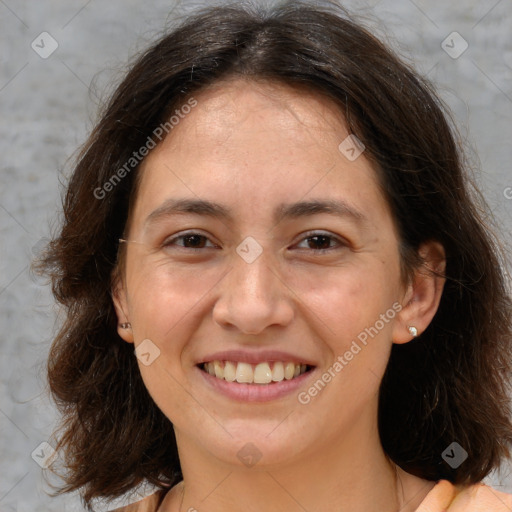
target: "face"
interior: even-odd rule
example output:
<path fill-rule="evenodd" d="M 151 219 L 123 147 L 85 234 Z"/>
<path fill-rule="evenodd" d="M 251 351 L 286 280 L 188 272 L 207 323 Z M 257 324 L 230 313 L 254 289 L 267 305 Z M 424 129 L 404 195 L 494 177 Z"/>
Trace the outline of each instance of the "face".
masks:
<path fill-rule="evenodd" d="M 363 153 L 358 158 L 338 147 L 349 133 L 336 106 L 325 98 L 281 86 L 236 80 L 218 85 L 194 97 L 197 103 L 142 163 L 140 186 L 131 216 L 124 270 L 114 296 L 119 321 L 130 321 L 133 330 L 120 329 L 121 337 L 138 347 L 140 372 L 152 398 L 175 427 L 177 439 L 195 446 L 199 453 L 229 463 L 241 465 L 243 451 L 257 450 L 263 463 L 276 464 L 294 460 L 347 439 L 357 430 L 363 436 L 375 425 L 379 384 L 387 363 L 394 336 L 404 327 L 400 312 L 408 291 L 401 281 L 397 234 L 390 210 L 379 187 L 376 173 Z"/>

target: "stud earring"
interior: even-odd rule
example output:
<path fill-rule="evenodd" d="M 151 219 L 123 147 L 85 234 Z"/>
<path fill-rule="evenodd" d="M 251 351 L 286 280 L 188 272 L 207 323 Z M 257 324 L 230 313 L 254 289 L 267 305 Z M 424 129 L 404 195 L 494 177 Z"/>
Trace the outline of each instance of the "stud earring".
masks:
<path fill-rule="evenodd" d="M 410 326 L 409 325 L 408 330 L 411 336 L 413 336 L 415 339 L 418 335 L 418 331 L 417 328 L 413 326 Z"/>
<path fill-rule="evenodd" d="M 123 329 L 129 329 L 131 328 L 131 324 L 129 323 L 120 323 L 119 326 Z"/>

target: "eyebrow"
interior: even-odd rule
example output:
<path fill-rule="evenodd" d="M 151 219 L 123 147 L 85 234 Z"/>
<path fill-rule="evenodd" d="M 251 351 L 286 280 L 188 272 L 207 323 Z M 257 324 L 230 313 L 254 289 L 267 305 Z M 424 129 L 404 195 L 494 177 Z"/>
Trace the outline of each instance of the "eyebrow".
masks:
<path fill-rule="evenodd" d="M 328 200 L 312 199 L 314 200 L 304 201 L 288 204 L 281 203 L 274 211 L 273 219 L 276 224 L 284 220 L 311 216 L 319 214 L 329 214 L 341 217 L 346 217 L 350 218 L 358 223 L 365 223 L 369 221 L 364 214 L 343 200 Z M 217 219 L 229 223 L 233 222 L 234 216 L 227 207 L 217 203 L 200 199 L 169 199 L 149 214 L 145 221 L 145 225 L 153 224 L 165 218 L 176 215 L 185 214 L 201 215 Z"/>

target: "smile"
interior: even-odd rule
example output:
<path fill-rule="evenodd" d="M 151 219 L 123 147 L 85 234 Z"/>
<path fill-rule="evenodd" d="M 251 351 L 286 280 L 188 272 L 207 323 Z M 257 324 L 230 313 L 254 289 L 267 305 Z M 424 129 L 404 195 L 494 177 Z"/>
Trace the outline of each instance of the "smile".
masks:
<path fill-rule="evenodd" d="M 313 368 L 305 363 L 283 362 L 279 361 L 269 362 L 261 362 L 257 364 L 251 364 L 246 362 L 224 361 L 215 360 L 200 364 L 199 368 L 210 375 L 224 381 L 248 384 L 269 385 L 267 384 L 278 383 L 284 380 L 292 380 L 309 371 Z"/>

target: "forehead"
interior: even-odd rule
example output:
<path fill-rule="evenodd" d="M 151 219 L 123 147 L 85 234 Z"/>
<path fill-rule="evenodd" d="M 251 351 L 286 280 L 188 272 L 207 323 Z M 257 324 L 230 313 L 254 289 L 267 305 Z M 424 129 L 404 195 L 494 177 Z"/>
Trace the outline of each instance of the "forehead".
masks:
<path fill-rule="evenodd" d="M 139 191 L 138 210 L 147 214 L 149 209 L 177 196 L 210 198 L 242 208 L 246 211 L 268 204 L 295 202 L 309 194 L 314 197 L 330 195 L 329 200 L 342 193 L 352 201 L 382 201 L 375 171 L 363 155 L 351 162 L 337 148 L 349 134 L 340 107 L 333 101 L 316 93 L 279 84 L 249 81 L 242 79 L 217 84 L 195 95 L 196 106 L 184 115 L 166 138 L 146 158 L 142 164 Z"/>
<path fill-rule="evenodd" d="M 318 150 L 336 150 L 341 140 L 349 134 L 340 108 L 331 99 L 302 87 L 298 88 L 276 83 L 238 79 L 213 84 L 195 96 L 196 106 L 185 115 L 181 115 L 179 121 L 164 140 L 149 156 L 143 166 L 158 158 L 166 158 L 170 152 L 181 157 L 188 155 L 192 159 L 205 158 L 205 152 L 209 159 L 233 156 L 239 160 L 242 152 L 264 147 L 266 151 L 252 151 L 251 162 L 267 161 L 267 167 L 272 157 L 290 161 L 303 159 L 299 149 L 308 148 Z M 179 107 L 174 111 L 179 114 Z M 175 114 L 174 121 L 179 120 Z"/>
<path fill-rule="evenodd" d="M 251 80 L 242 78 L 216 83 L 198 95 L 199 110 L 208 124 L 195 124 L 198 136 L 214 137 L 221 131 L 238 129 L 242 126 L 249 129 L 262 128 L 283 130 L 283 137 L 289 130 L 295 134 L 304 129 L 320 131 L 346 129 L 340 107 L 336 105 L 332 99 L 303 87 L 298 87 L 272 82 Z M 271 120 L 272 126 L 263 124 Z"/>

